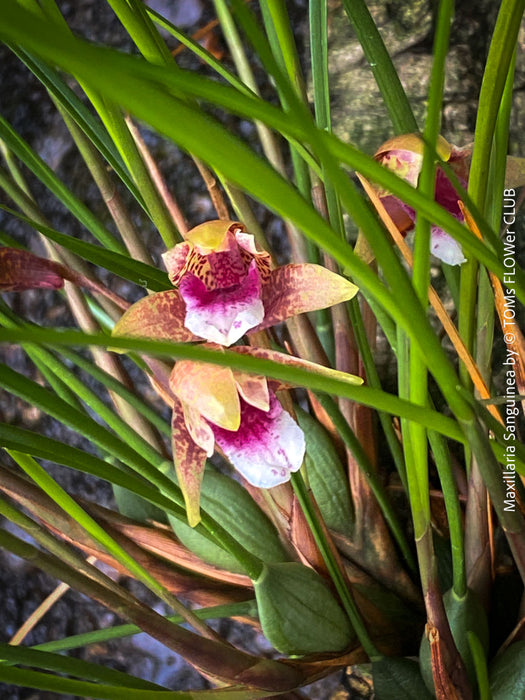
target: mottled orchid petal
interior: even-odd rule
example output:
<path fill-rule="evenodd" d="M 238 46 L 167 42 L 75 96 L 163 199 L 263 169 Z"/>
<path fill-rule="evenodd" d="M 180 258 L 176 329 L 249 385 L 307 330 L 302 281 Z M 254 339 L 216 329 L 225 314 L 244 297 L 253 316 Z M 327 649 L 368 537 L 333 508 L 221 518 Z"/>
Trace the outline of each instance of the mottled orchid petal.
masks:
<path fill-rule="evenodd" d="M 0 289 L 4 291 L 22 291 L 30 289 L 59 289 L 63 287 L 65 279 L 69 277 L 65 268 L 59 264 L 50 260 L 36 256 L 30 252 L 15 248 L 3 247 L 0 250 Z"/>
<path fill-rule="evenodd" d="M 187 268 L 190 254 L 192 250 L 192 245 L 187 242 L 181 242 L 161 255 L 162 257 L 171 282 L 175 284 L 182 274 L 184 274 Z"/>
<path fill-rule="evenodd" d="M 233 351 L 242 354 L 247 354 L 253 357 L 270 360 L 284 365 L 293 366 L 307 370 L 318 375 L 339 380 L 352 385 L 363 385 L 363 380 L 361 377 L 337 370 L 332 369 L 297 357 L 269 349 L 246 346 L 237 346 L 230 349 Z M 291 386 L 291 384 L 280 383 L 283 388 Z"/>
<path fill-rule="evenodd" d="M 215 440 L 212 429 L 210 425 L 197 409 L 182 403 L 186 426 L 194 442 L 202 449 L 206 452 L 207 457 L 213 456 Z"/>
<path fill-rule="evenodd" d="M 271 269 L 271 255 L 266 251 L 259 251 L 256 246 L 255 239 L 253 235 L 240 230 L 235 232 L 235 238 L 241 252 L 244 256 L 248 264 L 252 259 L 256 262 L 261 281 L 264 285 L 270 277 Z"/>
<path fill-rule="evenodd" d="M 240 401 L 231 368 L 185 360 L 181 360 L 175 364 L 170 377 L 170 387 L 172 391 L 184 405 L 198 411 L 204 418 L 217 425 L 228 430 L 237 430 L 240 424 Z"/>
<path fill-rule="evenodd" d="M 382 145 L 375 155 L 376 159 L 415 187 L 417 186 L 423 157 L 424 144 L 420 134 L 408 134 L 393 138 Z M 466 188 L 471 158 L 471 148 L 460 149 L 453 146 L 440 136 L 436 145 L 437 155 L 451 166 L 462 187 Z M 446 263 L 452 265 L 459 265 L 466 261 L 461 246 L 450 236 L 434 224 L 431 229 L 431 253 Z M 416 214 L 412 208 L 386 191 L 376 187 L 377 192 L 398 230 L 404 234 L 415 224 Z M 438 166 L 436 172 L 435 201 L 460 221 L 464 221 L 459 205 L 459 195 L 442 168 Z"/>
<path fill-rule="evenodd" d="M 191 527 L 196 526 L 200 520 L 200 490 L 205 466 L 206 452 L 199 446 L 195 442 L 187 429 L 181 404 L 175 400 L 172 417 L 172 444 L 176 474 L 185 500 L 188 522 Z"/>
<path fill-rule="evenodd" d="M 235 382 L 240 396 L 249 404 L 263 411 L 268 411 L 270 404 L 270 397 L 268 383 L 265 377 L 252 375 L 235 370 L 234 375 Z"/>
<path fill-rule="evenodd" d="M 380 199 L 388 214 L 401 234 L 406 234 L 414 225 L 414 210 L 406 206 L 397 198 L 391 195 L 388 195 Z"/>
<path fill-rule="evenodd" d="M 252 261 L 247 275 L 241 283 L 230 288 L 208 291 L 202 281 L 193 275 L 187 275 L 180 282 L 180 292 L 186 303 L 185 325 L 194 334 L 212 342 L 228 346 L 240 339 L 245 333 L 261 323 L 264 317 L 264 307 L 261 298 L 261 285 L 256 264 Z"/>
<path fill-rule="evenodd" d="M 184 324 L 186 308 L 178 290 L 172 289 L 147 296 L 132 305 L 123 315 L 114 328 L 112 334 L 116 336 L 128 336 L 160 340 L 171 340 L 175 342 L 189 342 L 198 340 Z"/>
<path fill-rule="evenodd" d="M 291 417 L 282 407 L 275 396 L 271 394 L 269 411 L 262 411 L 244 402 L 241 408 L 241 424 L 238 430 L 234 432 L 212 426 L 216 442 L 228 459 L 250 484 L 262 488 L 271 488 L 289 480 L 291 472 L 297 471 L 301 466 L 305 452 L 305 441 L 303 432 Z"/>
<path fill-rule="evenodd" d="M 280 267 L 272 271 L 269 281 L 263 288 L 263 300 L 265 308 L 264 320 L 256 330 L 268 327 L 283 321 L 294 315 L 324 308 L 349 300 L 357 293 L 358 288 L 343 277 L 319 265 L 311 264 L 294 264 Z"/>
<path fill-rule="evenodd" d="M 392 150 L 405 151 L 409 151 L 419 155 L 423 155 L 424 149 L 424 142 L 421 133 L 409 133 L 395 136 L 382 144 L 377 151 L 374 157 L 380 160 L 384 154 Z M 438 135 L 436 146 L 436 152 L 443 161 L 447 162 L 453 153 L 457 154 L 462 149 L 457 149 L 446 141 L 441 135 Z"/>
<path fill-rule="evenodd" d="M 382 154 L 378 159 L 381 164 L 393 172 L 399 177 L 411 184 L 414 188 L 417 186 L 423 158 L 421 154 L 406 150 L 392 149 Z"/>

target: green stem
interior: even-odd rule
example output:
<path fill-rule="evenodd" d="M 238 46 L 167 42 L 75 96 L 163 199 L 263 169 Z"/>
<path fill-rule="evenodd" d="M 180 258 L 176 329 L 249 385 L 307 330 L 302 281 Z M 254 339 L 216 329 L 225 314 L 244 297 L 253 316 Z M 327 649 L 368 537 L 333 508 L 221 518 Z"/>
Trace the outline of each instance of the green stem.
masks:
<path fill-rule="evenodd" d="M 398 74 L 393 64 L 380 34 L 364 0 L 343 0 L 343 6 L 362 46 L 366 58 L 382 95 L 396 133 L 401 134 L 418 131 L 418 125 Z"/>
<path fill-rule="evenodd" d="M 435 188 L 436 168 L 433 154 L 437 143 L 441 121 L 441 111 L 445 72 L 445 63 L 448 47 L 453 4 L 452 0 L 443 0 L 439 5 L 434 48 L 434 55 L 430 80 L 428 112 L 424 130 L 425 147 L 418 188 L 423 195 L 433 199 Z M 409 485 L 411 484 L 410 497 L 411 507 L 414 494 L 416 508 L 413 512 L 416 540 L 429 530 L 431 517 L 429 491 L 427 432 L 420 423 L 412 421 L 404 425 L 403 433 L 404 441 L 408 448 L 409 457 L 406 461 Z M 430 277 L 430 221 L 418 214 L 416 221 L 413 274 L 412 281 L 415 293 L 423 309 L 427 308 Z M 403 378 L 402 391 L 415 403 L 423 406 L 427 404 L 428 386 L 427 358 L 417 345 L 411 342 L 407 349 L 409 357 L 397 359 L 402 365 L 408 360 L 408 366 L 403 369 Z M 421 575 L 424 589 L 428 585 L 424 577 L 432 575 L 426 557 L 420 557 Z M 429 548 L 429 556 L 433 557 L 431 537 L 426 544 Z M 407 341 L 402 337 L 403 344 Z"/>
<path fill-rule="evenodd" d="M 451 459 L 446 441 L 437 433 L 429 430 L 428 434 L 429 440 L 435 460 L 443 493 L 450 534 L 453 576 L 453 588 L 456 595 L 461 599 L 466 595 L 467 585 L 464 536 L 462 523 L 463 517 L 456 484 L 453 477 Z"/>
<path fill-rule="evenodd" d="M 132 0 L 107 0 L 128 33 L 146 60 L 155 64 L 169 66 L 176 70 L 176 66 L 165 44 L 148 15 L 143 5 Z"/>
<path fill-rule="evenodd" d="M 485 68 L 479 99 L 468 191 L 475 205 L 482 215 L 486 216 L 487 191 L 494 132 L 500 106 L 515 48 L 521 20 L 525 7 L 525 0 L 502 0 L 493 35 Z M 476 307 L 479 265 L 476 260 L 472 258 L 462 266 L 459 317 L 459 331 L 468 350 L 474 355 Z M 466 368 L 461 364 L 460 373 L 463 384 L 467 387 L 471 385 Z"/>

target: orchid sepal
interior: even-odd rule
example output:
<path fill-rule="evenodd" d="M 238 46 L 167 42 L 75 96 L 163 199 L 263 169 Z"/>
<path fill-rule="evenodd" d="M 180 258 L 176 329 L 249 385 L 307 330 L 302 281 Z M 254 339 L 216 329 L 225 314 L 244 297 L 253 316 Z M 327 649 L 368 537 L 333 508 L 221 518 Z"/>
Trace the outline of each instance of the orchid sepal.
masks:
<path fill-rule="evenodd" d="M 175 469 L 179 485 L 184 497 L 188 522 L 191 527 L 195 527 L 200 521 L 200 493 L 207 452 L 195 442 L 187 427 L 183 408 L 181 403 L 176 399 L 173 406 L 172 421 L 172 446 Z"/>
<path fill-rule="evenodd" d="M 380 147 L 374 156 L 376 160 L 413 186 L 417 187 L 423 160 L 424 143 L 420 134 L 407 134 L 392 138 Z M 466 189 L 471 159 L 471 148 L 456 148 L 440 136 L 436 146 L 437 155 L 452 169 L 462 187 Z M 436 225 L 431 225 L 431 252 L 438 258 L 449 265 L 459 265 L 466 262 L 461 246 L 448 234 Z M 387 212 L 398 228 L 403 234 L 413 227 L 417 213 L 408 205 L 384 189 L 376 187 L 377 192 Z M 459 205 L 460 197 L 453 185 L 439 165 L 436 171 L 435 200 L 457 219 L 463 223 L 464 219 Z"/>
<path fill-rule="evenodd" d="M 145 338 L 155 340 L 170 340 L 174 342 L 191 342 L 199 340 L 184 324 L 185 305 L 177 289 L 170 289 L 144 297 L 131 306 L 123 315 L 115 325 L 112 334 L 116 336 L 125 336 Z"/>
<path fill-rule="evenodd" d="M 306 263 L 304 264 L 289 264 L 272 270 L 268 283 L 263 288 L 263 301 L 265 310 L 264 319 L 253 331 L 267 328 L 298 314 L 319 310 L 340 303 L 347 301 L 354 297 L 358 291 L 358 287 L 344 277 L 333 272 L 320 265 Z"/>

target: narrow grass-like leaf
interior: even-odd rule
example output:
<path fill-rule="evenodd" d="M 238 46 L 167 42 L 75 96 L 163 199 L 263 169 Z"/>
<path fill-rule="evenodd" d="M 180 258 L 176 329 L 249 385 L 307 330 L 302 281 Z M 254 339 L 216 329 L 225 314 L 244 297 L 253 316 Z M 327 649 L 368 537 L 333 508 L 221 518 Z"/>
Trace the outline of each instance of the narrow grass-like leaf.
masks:
<path fill-rule="evenodd" d="M 78 331 L 66 330 L 58 332 L 47 329 L 0 329 L 0 342 L 26 342 L 41 343 L 53 346 L 108 346 L 167 357 L 208 362 L 274 378 L 316 390 L 333 393 L 394 415 L 403 415 L 460 442 L 464 442 L 464 437 L 454 420 L 429 409 L 411 404 L 383 391 L 364 386 L 355 386 L 339 379 L 319 375 L 304 369 L 229 351 L 218 353 L 205 347 L 134 338 L 114 337 L 109 338 L 102 334 L 85 334 Z M 39 389 L 46 391 L 35 384 L 35 392 Z M 23 377 L 22 382 L 30 382 Z"/>
<path fill-rule="evenodd" d="M 13 152 L 78 220 L 104 245 L 111 250 L 125 254 L 125 248 L 103 225 L 99 220 L 61 181 L 43 160 L 16 132 L 7 121 L 0 114 L 0 137 Z"/>
<path fill-rule="evenodd" d="M 160 67 L 146 65 L 133 57 L 119 55 L 113 51 L 94 47 L 68 36 L 57 35 L 53 48 L 42 41 L 40 30 L 36 36 L 32 35 L 30 21 L 25 14 L 21 31 L 13 15 L 11 21 L 0 26 L 0 31 L 9 36 L 14 34 L 51 59 L 95 82 L 100 89 L 105 89 L 161 131 L 172 137 L 185 148 L 205 159 L 210 159 L 233 182 L 237 182 L 256 196 L 272 202 L 272 206 L 286 217 L 295 221 L 305 232 L 344 266 L 349 266 L 362 287 L 368 272 L 349 253 L 348 248 L 338 243 L 329 228 L 296 191 L 270 168 L 223 129 L 188 105 L 175 102 L 164 92 L 160 95 L 155 86 L 159 79 L 167 84 L 204 85 L 214 94 L 226 90 L 232 97 L 230 106 L 234 109 L 238 100 L 248 99 L 252 107 L 257 98 L 248 97 L 233 89 L 193 75 L 184 75 L 183 71 L 167 72 Z M 413 188 L 363 154 L 328 134 L 319 132 L 317 138 L 322 140 L 331 153 L 404 199 L 454 236 L 469 251 L 501 277 L 504 271 L 503 267 L 486 246 L 469 233 L 454 217 L 433 202 L 415 192 Z M 280 121 L 282 132 L 299 131 L 299 137 L 308 140 L 309 132 L 304 135 L 304 125 L 281 115 Z M 525 299 L 524 275 L 517 275 L 517 293 Z M 92 68 L 104 61 L 105 71 L 100 73 Z M 9 13 L 19 13 L 21 9 L 9 7 Z M 171 117 L 175 109 L 179 118 L 175 122 Z M 125 81 L 121 70 L 126 73 Z"/>
<path fill-rule="evenodd" d="M 18 451 L 80 471 L 87 473 L 127 489 L 158 507 L 171 513 L 182 521 L 187 521 L 184 509 L 152 487 L 145 481 L 131 473 L 125 472 L 111 463 L 84 451 L 48 437 L 18 427 L 0 423 L 0 445 L 5 448 Z"/>
<path fill-rule="evenodd" d="M 139 398 L 139 397 L 111 375 L 101 369 L 79 354 L 62 347 L 61 352 L 62 356 L 71 361 L 104 385 L 110 390 L 116 393 L 123 398 L 129 403 L 162 433 L 167 437 L 171 437 L 171 428 L 168 422 L 163 419 L 157 412 Z"/>
<path fill-rule="evenodd" d="M 191 610 L 187 608 L 135 559 L 95 520 L 31 457 L 16 451 L 8 451 L 18 464 L 43 491 L 66 513 L 135 577 L 184 618 L 187 623 L 206 637 L 211 635 L 209 628 L 195 616 Z"/>
<path fill-rule="evenodd" d="M 44 651 L 55 652 L 65 651 L 86 646 L 90 644 L 97 644 L 134 635 L 142 632 L 138 626 L 130 624 L 124 624 L 92 631 L 36 645 L 32 648 Z M 209 608 L 200 608 L 195 611 L 196 615 L 204 620 L 248 616 L 254 617 L 257 613 L 255 600 L 214 606 Z M 176 624 L 181 624 L 184 620 L 179 616 L 171 616 L 166 619 Z"/>
<path fill-rule="evenodd" d="M 389 113 L 392 123 L 397 134 L 408 133 L 418 131 L 418 126 L 411 107 L 398 75 L 379 32 L 364 0 L 343 0 L 343 6 L 355 30 Z"/>
<path fill-rule="evenodd" d="M 119 685 L 125 688 L 133 688 L 147 690 L 162 690 L 161 686 L 101 665 L 78 659 L 44 651 L 5 644 L 0 644 L 0 659 L 8 662 L 71 675 L 83 679 L 98 682 Z"/>
<path fill-rule="evenodd" d="M 107 133 L 93 115 L 56 71 L 38 58 L 29 54 L 22 49 L 14 47 L 13 51 L 46 88 L 59 102 L 90 140 L 139 203 L 144 207 L 142 195 L 131 179 L 122 159 Z"/>

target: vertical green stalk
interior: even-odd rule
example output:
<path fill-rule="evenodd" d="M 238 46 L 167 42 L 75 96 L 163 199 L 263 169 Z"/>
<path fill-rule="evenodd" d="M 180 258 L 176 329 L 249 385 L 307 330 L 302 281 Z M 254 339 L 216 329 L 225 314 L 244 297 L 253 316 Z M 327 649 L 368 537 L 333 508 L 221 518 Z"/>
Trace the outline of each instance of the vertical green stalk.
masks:
<path fill-rule="evenodd" d="M 418 131 L 418 126 L 411 107 L 398 75 L 379 32 L 364 0 L 343 0 L 343 6 L 362 46 L 366 58 L 382 95 L 396 133 L 401 134 Z"/>
<path fill-rule="evenodd" d="M 478 463 L 473 460 L 469 480 L 469 496 L 466 513 L 466 537 L 467 569 L 471 588 L 477 592 L 481 600 L 487 601 L 490 593 L 492 563 L 489 544 L 490 536 L 487 503 L 487 492 Z M 502 213 L 509 125 L 512 102 L 516 51 L 514 51 L 506 81 L 496 121 L 487 187 L 486 215 L 493 231 L 499 231 Z M 479 274 L 478 308 L 476 318 L 476 363 L 487 385 L 491 385 L 491 364 L 494 334 L 495 304 L 493 289 L 487 271 L 481 267 Z"/>
<path fill-rule="evenodd" d="M 115 144 L 133 179 L 144 199 L 147 210 L 164 243 L 169 249 L 182 239 L 159 193 L 152 180 L 149 172 L 130 132 L 120 108 L 109 100 L 103 97 L 84 83 L 82 86 Z"/>
<path fill-rule="evenodd" d="M 446 59 L 453 6 L 452 0 L 442 0 L 439 7 L 434 48 L 434 57 L 430 79 L 428 113 L 424 131 L 425 147 L 422 167 L 418 185 L 421 192 L 429 197 L 434 197 L 436 168 L 433 154 L 435 150 L 441 122 L 441 110 Z M 428 454 L 426 430 L 414 421 L 407 425 L 408 432 L 404 434 L 409 443 L 411 455 L 407 463 L 407 470 L 412 466 L 415 471 L 409 482 L 415 485 L 418 491 L 417 501 L 421 509 L 417 519 L 425 531 L 430 527 L 430 514 L 428 472 Z M 415 292 L 423 308 L 427 308 L 428 302 L 429 270 L 430 266 L 430 222 L 419 215 L 416 222 L 413 276 L 412 280 Z M 420 349 L 412 342 L 410 349 L 408 376 L 408 398 L 419 405 L 427 405 L 428 386 L 427 363 Z M 423 586 L 427 567 L 426 576 L 430 573 L 430 562 L 420 563 L 423 567 L 422 572 Z M 416 539 L 424 534 L 416 531 Z"/>
<path fill-rule="evenodd" d="M 219 21 L 233 61 L 243 84 L 250 88 L 253 93 L 260 96 L 256 82 L 242 42 L 227 4 L 224 0 L 214 0 L 216 14 Z M 285 171 L 284 163 L 273 132 L 259 121 L 255 121 L 255 126 L 265 155 L 269 161 L 282 175 Z"/>
<path fill-rule="evenodd" d="M 165 65 L 175 68 L 175 64 L 168 49 L 147 13 L 143 3 L 132 0 L 107 0 L 107 1 L 146 60 L 157 65 Z"/>
<path fill-rule="evenodd" d="M 497 117 L 517 40 L 521 20 L 525 7 L 525 0 L 502 0 L 493 35 L 486 64 L 480 93 L 468 190 L 470 197 L 482 216 L 487 217 L 487 192 L 490 168 L 490 160 Z M 472 259 L 462 266 L 461 275 L 459 316 L 458 323 L 461 336 L 468 350 L 474 355 L 476 320 L 476 305 L 479 267 L 476 260 Z M 471 386 L 465 366 L 460 365 L 460 376 L 465 386 Z"/>
<path fill-rule="evenodd" d="M 294 90 L 295 95 L 302 104 L 307 105 L 307 99 L 302 72 L 295 45 L 285 4 L 280 0 L 261 0 L 260 5 L 264 23 L 274 59 L 280 68 L 288 78 L 290 83 Z M 307 200 L 311 200 L 311 184 L 309 170 L 307 164 L 294 147 L 290 147 L 293 169 L 298 189 Z M 281 102 L 285 108 L 291 108 L 288 99 L 278 86 Z M 307 242 L 310 258 L 314 259 L 316 255 L 313 245 Z"/>

